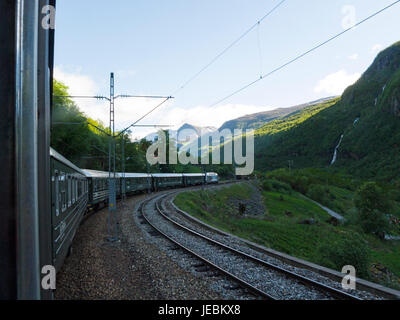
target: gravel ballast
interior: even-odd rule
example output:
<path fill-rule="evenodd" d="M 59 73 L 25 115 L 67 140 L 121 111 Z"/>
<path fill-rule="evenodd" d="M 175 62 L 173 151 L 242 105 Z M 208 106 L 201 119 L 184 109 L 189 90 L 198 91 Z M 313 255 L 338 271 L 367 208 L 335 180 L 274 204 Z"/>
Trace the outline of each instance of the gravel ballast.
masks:
<path fill-rule="evenodd" d="M 211 289 L 207 282 L 184 270 L 175 263 L 159 248 L 145 240 L 143 232 L 134 221 L 134 214 L 133 207 L 140 201 L 144 199 L 144 195 L 129 197 L 124 208 L 119 208 L 117 212 L 120 241 L 111 243 L 107 241 L 107 220 L 108 212 L 107 208 L 93 214 L 85 220 L 79 228 L 73 242 L 73 252 L 65 261 L 63 266 L 57 274 L 57 287 L 55 291 L 55 298 L 60 300 L 67 299 L 83 300 L 104 299 L 122 300 L 141 299 L 222 299 L 219 295 Z"/>

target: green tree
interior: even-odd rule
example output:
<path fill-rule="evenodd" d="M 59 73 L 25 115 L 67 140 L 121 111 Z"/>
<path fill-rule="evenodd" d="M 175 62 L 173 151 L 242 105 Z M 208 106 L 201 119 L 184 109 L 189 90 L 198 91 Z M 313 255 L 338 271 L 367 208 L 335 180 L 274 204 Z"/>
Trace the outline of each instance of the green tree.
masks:
<path fill-rule="evenodd" d="M 319 255 L 319 263 L 330 268 L 340 271 L 346 265 L 351 265 L 355 267 L 358 276 L 365 278 L 368 278 L 368 271 L 369 257 L 370 259 L 368 248 L 366 244 L 357 233 L 352 235 L 346 235 L 346 238 L 338 238 L 332 242 L 325 242 L 318 247 Z"/>
<path fill-rule="evenodd" d="M 387 198 L 382 188 L 378 186 L 375 182 L 366 182 L 357 191 L 355 199 L 355 205 L 358 211 L 358 217 L 360 225 L 365 233 L 381 233 L 387 231 L 389 225 L 387 220 L 385 214 L 391 207 L 390 201 Z"/>
<path fill-rule="evenodd" d="M 54 90 L 53 107 L 52 113 L 51 146 L 79 167 L 84 168 L 102 170 L 108 170 L 108 162 L 109 136 L 105 133 L 110 133 L 110 129 L 104 126 L 101 121 L 92 119 L 86 116 L 71 99 L 57 96 L 68 96 L 68 87 L 62 83 L 54 80 L 53 86 Z M 125 166 L 126 172 L 147 172 L 146 157 L 146 151 L 151 143 L 144 139 L 137 142 L 132 142 L 129 137 L 130 132 L 126 132 L 121 138 L 117 139 L 116 144 L 116 170 L 122 170 L 121 159 L 121 139 L 124 139 L 125 155 Z"/>

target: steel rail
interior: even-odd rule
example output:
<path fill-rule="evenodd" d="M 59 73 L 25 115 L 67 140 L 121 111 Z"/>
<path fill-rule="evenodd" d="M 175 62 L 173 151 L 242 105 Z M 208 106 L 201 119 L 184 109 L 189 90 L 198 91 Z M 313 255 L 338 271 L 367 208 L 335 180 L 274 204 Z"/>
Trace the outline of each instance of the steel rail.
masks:
<path fill-rule="evenodd" d="M 243 252 L 206 236 L 179 223 L 164 214 L 157 202 L 156 203 L 156 208 L 160 215 L 173 224 L 179 228 L 191 234 L 199 237 L 207 241 L 232 252 L 240 256 L 244 257 L 257 263 L 263 266 L 274 270 L 284 274 L 289 277 L 297 280 L 307 286 L 311 286 L 324 294 L 328 293 L 334 297 L 339 299 L 354 300 L 363 300 L 356 296 L 337 289 L 326 285 L 322 283 L 298 274 L 275 265 L 251 255 Z M 159 199 L 160 202 L 166 197 L 171 194 L 168 194 Z"/>
<path fill-rule="evenodd" d="M 223 269 L 207 259 L 201 256 L 185 246 L 181 244 L 162 231 L 149 221 L 144 212 L 144 205 L 158 197 L 157 196 L 152 198 L 145 200 L 141 203 L 139 207 L 139 211 L 147 223 L 155 230 L 165 238 L 180 248 L 181 248 L 204 263 L 208 265 L 237 282 L 241 287 L 249 291 L 256 296 L 260 296 L 268 300 L 276 300 L 274 297 L 263 291 L 255 287 L 249 283 L 239 278 L 228 271 Z M 157 206 L 157 199 L 156 201 L 156 208 Z"/>

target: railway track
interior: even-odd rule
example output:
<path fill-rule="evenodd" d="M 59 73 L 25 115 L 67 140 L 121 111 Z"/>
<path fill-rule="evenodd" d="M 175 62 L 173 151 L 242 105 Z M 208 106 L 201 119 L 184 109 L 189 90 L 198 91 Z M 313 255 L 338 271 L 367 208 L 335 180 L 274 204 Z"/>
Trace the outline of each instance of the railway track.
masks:
<path fill-rule="evenodd" d="M 257 298 L 272 300 L 281 299 L 331 299 L 360 300 L 360 298 L 345 292 L 272 264 L 257 257 L 214 239 L 196 230 L 187 223 L 182 223 L 181 219 L 177 219 L 173 209 L 165 209 L 166 199 L 175 193 L 171 192 L 156 196 L 146 200 L 140 204 L 139 211 L 143 221 L 149 225 L 158 234 L 200 261 L 199 266 L 205 266 L 228 278 L 245 290 Z"/>

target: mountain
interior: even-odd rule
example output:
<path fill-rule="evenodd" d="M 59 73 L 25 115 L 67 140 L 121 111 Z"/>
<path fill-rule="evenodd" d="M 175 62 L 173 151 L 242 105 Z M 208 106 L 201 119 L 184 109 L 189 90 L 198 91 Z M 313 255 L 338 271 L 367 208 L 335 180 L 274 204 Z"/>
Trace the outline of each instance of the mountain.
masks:
<path fill-rule="evenodd" d="M 206 127 L 195 126 L 187 123 L 185 123 L 177 130 L 168 130 L 169 133 L 171 137 L 177 137 L 178 139 L 178 146 L 180 146 L 199 138 L 204 134 L 210 133 L 216 131 L 217 129 L 218 128 L 208 126 Z M 158 136 L 158 134 L 159 133 L 155 132 L 150 134 L 145 137 L 146 140 L 154 142 L 154 141 Z M 188 141 L 185 140 L 187 139 Z"/>
<path fill-rule="evenodd" d="M 192 125 L 187 123 L 183 124 L 178 130 L 178 134 L 184 130 L 191 130 L 195 132 L 197 136 L 198 137 L 199 137 L 203 134 L 213 132 L 217 130 L 217 128 L 209 126 L 205 127 L 201 127 Z"/>
<path fill-rule="evenodd" d="M 226 122 L 218 129 L 221 131 L 224 129 L 229 129 L 232 131 L 235 129 L 243 129 L 241 130 L 250 129 L 257 129 L 263 126 L 268 122 L 281 118 L 312 105 L 316 105 L 335 98 L 336 97 L 329 97 L 325 98 L 295 106 L 283 108 L 278 108 L 273 110 L 252 114 L 246 115 Z"/>
<path fill-rule="evenodd" d="M 291 116 L 283 120 L 275 120 L 258 129 L 256 133 L 255 161 L 257 170 L 267 170 L 287 166 L 288 160 L 293 160 L 293 167 L 329 167 L 342 170 L 362 177 L 389 180 L 398 179 L 400 167 L 400 41 L 380 53 L 369 68 L 355 84 L 347 88 L 340 99 L 333 103 L 317 109 L 304 109 L 299 111 L 297 123 Z M 311 116 L 307 117 L 305 112 L 312 112 Z"/>
<path fill-rule="evenodd" d="M 154 132 L 152 133 L 151 133 L 145 136 L 144 139 L 146 139 L 148 141 L 154 142 L 158 137 L 158 132 Z M 171 130 L 169 129 L 167 130 L 171 136 L 175 136 L 177 132 L 176 130 Z"/>

